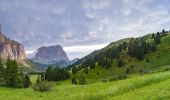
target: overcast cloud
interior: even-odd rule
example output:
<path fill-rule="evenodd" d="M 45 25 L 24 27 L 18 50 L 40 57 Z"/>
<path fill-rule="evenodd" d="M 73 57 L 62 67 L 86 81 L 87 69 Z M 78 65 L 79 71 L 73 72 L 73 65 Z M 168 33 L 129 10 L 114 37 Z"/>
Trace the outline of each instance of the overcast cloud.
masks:
<path fill-rule="evenodd" d="M 41 46 L 57 45 L 58 44 L 62 45 L 68 54 L 70 59 L 82 57 L 96 49 L 99 49 L 105 46 L 109 43 L 116 40 L 123 38 L 130 37 L 134 36 L 134 37 L 143 35 L 152 32 L 160 31 L 162 29 L 170 29 L 169 25 L 170 25 L 170 0 L 0 0 L 0 22 L 2 26 L 4 32 L 7 36 L 20 42 L 24 45 L 27 52 L 28 53 L 35 50 Z"/>

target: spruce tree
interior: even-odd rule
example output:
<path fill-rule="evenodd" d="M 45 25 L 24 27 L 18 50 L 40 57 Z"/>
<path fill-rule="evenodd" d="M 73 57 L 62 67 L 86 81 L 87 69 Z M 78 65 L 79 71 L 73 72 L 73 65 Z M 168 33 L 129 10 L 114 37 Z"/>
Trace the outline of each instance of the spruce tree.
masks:
<path fill-rule="evenodd" d="M 159 32 L 157 32 L 155 37 L 154 40 L 156 44 L 159 44 L 161 41 L 161 36 Z"/>
<path fill-rule="evenodd" d="M 23 86 L 23 76 L 19 75 L 19 70 L 17 62 L 14 60 L 12 60 L 8 57 L 6 64 L 6 68 L 5 73 L 6 73 L 5 80 L 6 86 L 11 87 L 18 88 L 22 88 Z"/>
<path fill-rule="evenodd" d="M 4 74 L 5 69 L 2 63 L 2 60 L 0 56 L 0 85 L 4 85 L 4 81 L 5 83 L 4 79 L 5 73 Z"/>

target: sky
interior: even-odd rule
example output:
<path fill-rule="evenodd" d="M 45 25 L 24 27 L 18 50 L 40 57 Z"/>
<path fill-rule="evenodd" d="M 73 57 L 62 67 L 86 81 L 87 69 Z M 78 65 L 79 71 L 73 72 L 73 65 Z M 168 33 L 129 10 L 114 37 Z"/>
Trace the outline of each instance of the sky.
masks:
<path fill-rule="evenodd" d="M 23 44 L 25 48 L 27 54 L 34 52 L 38 48 L 42 46 L 58 45 L 58 44 L 62 45 L 64 49 L 67 53 L 70 59 L 79 58 L 84 56 L 97 49 L 103 48 L 111 42 L 124 38 L 131 37 L 137 37 L 146 34 L 159 31 L 163 29 L 170 29 L 170 1 L 168 0 L 0 0 L 0 23 L 2 26 L 2 30 L 5 35 Z"/>

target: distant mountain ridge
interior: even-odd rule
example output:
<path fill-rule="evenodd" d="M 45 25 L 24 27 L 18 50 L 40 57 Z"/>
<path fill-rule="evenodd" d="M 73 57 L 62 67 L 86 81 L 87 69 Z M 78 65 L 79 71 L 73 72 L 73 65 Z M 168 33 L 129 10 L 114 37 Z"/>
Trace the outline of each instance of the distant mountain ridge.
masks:
<path fill-rule="evenodd" d="M 68 65 L 70 61 L 66 53 L 63 49 L 61 45 L 53 45 L 55 46 L 51 46 L 45 47 L 47 46 L 39 47 L 41 48 L 37 49 L 37 53 L 34 55 L 36 56 L 31 59 L 33 62 L 47 65 L 56 65 L 64 67 Z"/>

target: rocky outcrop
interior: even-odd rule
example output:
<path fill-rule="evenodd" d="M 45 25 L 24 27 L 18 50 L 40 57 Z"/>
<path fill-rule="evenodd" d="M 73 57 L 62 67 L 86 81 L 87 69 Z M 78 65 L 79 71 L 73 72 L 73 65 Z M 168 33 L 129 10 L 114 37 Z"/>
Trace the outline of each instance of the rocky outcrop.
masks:
<path fill-rule="evenodd" d="M 67 66 L 68 62 L 69 64 L 69 59 L 66 53 L 60 45 L 56 45 L 54 46 L 45 47 L 45 46 L 39 48 L 37 51 L 36 55 L 35 56 L 32 60 L 33 62 L 43 64 L 49 64 L 47 65 L 51 64 L 49 65 L 54 64 L 56 64 L 60 66 Z"/>
<path fill-rule="evenodd" d="M 8 57 L 12 58 L 10 59 L 15 59 L 20 62 L 24 62 L 23 61 L 25 58 L 25 53 L 24 46 L 19 43 L 19 42 L 12 40 L 11 39 L 6 37 L 1 31 L 0 29 L 0 54 L 2 58 L 6 59 Z"/>

